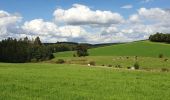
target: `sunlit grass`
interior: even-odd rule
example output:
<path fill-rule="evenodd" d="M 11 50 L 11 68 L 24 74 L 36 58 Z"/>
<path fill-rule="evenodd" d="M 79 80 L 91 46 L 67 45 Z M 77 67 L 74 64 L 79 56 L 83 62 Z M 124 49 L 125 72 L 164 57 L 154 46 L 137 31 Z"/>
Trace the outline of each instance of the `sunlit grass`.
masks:
<path fill-rule="evenodd" d="M 114 100 L 112 99 L 121 100 L 136 100 L 140 99 L 145 100 L 159 100 L 163 99 L 165 100 L 169 99 L 170 87 L 169 89 L 170 79 L 170 73 L 156 72 L 132 71 L 119 70 L 103 68 L 91 67 L 76 65 L 67 65 L 47 64 L 43 63 L 35 64 L 10 64 L 0 63 L 0 100 L 88 100 L 86 99 L 93 100 Z"/>

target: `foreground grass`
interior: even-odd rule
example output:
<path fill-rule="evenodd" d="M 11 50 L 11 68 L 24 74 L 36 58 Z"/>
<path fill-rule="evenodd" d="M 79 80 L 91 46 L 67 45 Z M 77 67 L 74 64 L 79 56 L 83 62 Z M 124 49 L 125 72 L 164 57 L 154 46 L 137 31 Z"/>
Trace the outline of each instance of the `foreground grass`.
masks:
<path fill-rule="evenodd" d="M 121 100 L 163 100 L 161 99 L 168 100 L 170 97 L 169 95 L 170 91 L 170 73 L 154 72 L 132 71 L 123 70 L 119 70 L 104 68 L 91 67 L 76 65 L 65 65 L 47 64 L 43 63 L 35 64 L 10 64 L 0 63 L 0 100 L 89 100 L 114 100 L 112 99 Z"/>

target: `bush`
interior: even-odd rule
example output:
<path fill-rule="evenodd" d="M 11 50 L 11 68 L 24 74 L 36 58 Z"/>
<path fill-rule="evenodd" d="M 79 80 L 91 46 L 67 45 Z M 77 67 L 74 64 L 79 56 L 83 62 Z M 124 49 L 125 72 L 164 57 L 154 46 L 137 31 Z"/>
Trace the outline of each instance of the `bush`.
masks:
<path fill-rule="evenodd" d="M 34 59 L 29 60 L 34 63 L 37 62 L 38 62 L 36 58 L 32 58 Z"/>
<path fill-rule="evenodd" d="M 167 58 L 163 60 L 166 62 L 169 60 Z"/>
<path fill-rule="evenodd" d="M 88 52 L 88 47 L 85 45 L 79 44 L 76 48 L 78 58 L 79 57 L 84 57 L 89 55 Z"/>
<path fill-rule="evenodd" d="M 163 58 L 163 54 L 159 54 L 158 58 L 159 56 L 159 58 Z"/>
<path fill-rule="evenodd" d="M 127 69 L 131 69 L 131 67 L 127 67 Z"/>
<path fill-rule="evenodd" d="M 95 61 L 90 61 L 89 63 L 90 65 L 95 66 L 96 65 Z"/>
<path fill-rule="evenodd" d="M 169 69 L 165 68 L 162 68 L 161 71 L 164 72 L 169 72 Z"/>
<path fill-rule="evenodd" d="M 101 66 L 105 66 L 103 63 Z"/>
<path fill-rule="evenodd" d="M 117 68 L 121 68 L 121 65 L 117 64 L 119 65 L 114 66 Z"/>
<path fill-rule="evenodd" d="M 62 64 L 66 62 L 62 59 L 59 59 L 55 62 L 58 64 Z"/>
<path fill-rule="evenodd" d="M 139 69 L 140 66 L 139 66 L 138 62 L 135 62 L 134 67 L 135 69 Z"/>
<path fill-rule="evenodd" d="M 135 56 L 135 60 L 139 59 L 138 58 L 138 56 Z"/>
<path fill-rule="evenodd" d="M 111 63 L 110 65 L 109 63 L 108 67 L 112 67 Z"/>
<path fill-rule="evenodd" d="M 76 54 L 73 54 L 73 57 L 76 57 Z"/>

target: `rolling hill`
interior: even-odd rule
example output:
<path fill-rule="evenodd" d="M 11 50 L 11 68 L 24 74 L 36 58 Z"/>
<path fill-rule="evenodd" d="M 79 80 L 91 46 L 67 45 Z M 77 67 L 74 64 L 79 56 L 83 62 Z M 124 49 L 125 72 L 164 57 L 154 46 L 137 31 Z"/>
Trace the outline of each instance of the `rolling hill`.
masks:
<path fill-rule="evenodd" d="M 89 48 L 89 52 L 90 56 L 134 56 L 151 57 L 158 57 L 159 54 L 162 54 L 167 57 L 170 57 L 170 44 L 161 43 L 146 41 L 136 41 L 138 42 L 133 42 L 121 44 L 113 45 L 109 46 L 101 47 L 90 49 Z M 72 56 L 74 52 L 72 51 L 68 51 L 70 52 L 64 52 L 56 53 L 55 55 L 59 57 L 70 57 Z"/>

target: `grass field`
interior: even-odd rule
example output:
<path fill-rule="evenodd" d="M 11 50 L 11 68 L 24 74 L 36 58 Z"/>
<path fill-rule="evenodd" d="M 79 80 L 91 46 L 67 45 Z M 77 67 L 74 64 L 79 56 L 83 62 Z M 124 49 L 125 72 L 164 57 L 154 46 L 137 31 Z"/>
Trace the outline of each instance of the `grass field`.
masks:
<path fill-rule="evenodd" d="M 95 65 L 102 66 L 107 66 L 112 65 L 112 67 L 114 67 L 118 65 L 121 65 L 119 66 L 123 68 L 132 67 L 136 61 L 137 62 L 138 62 L 139 66 L 140 64 L 140 69 L 149 69 L 147 70 L 151 69 L 160 70 L 163 68 L 166 68 L 170 70 L 170 59 L 168 58 L 160 58 L 156 57 L 158 58 L 150 57 L 138 57 L 137 61 L 134 56 L 128 56 L 128 58 L 127 60 L 127 56 L 95 56 L 79 57 L 59 57 L 55 56 L 57 57 L 50 62 L 52 62 L 56 63 L 55 62 L 59 59 L 64 59 L 66 64 L 75 64 L 86 65 L 90 62 L 93 61 L 97 64 Z M 166 61 L 164 60 L 169 59 Z"/>
<path fill-rule="evenodd" d="M 76 65 L 62 65 L 52 64 L 40 63 L 34 64 L 30 63 L 22 64 L 10 64 L 0 63 L 0 100 L 168 100 L 170 97 L 169 92 L 170 94 L 170 73 L 157 72 L 135 71 L 130 71 L 126 70 L 109 68 L 91 67 Z"/>
<path fill-rule="evenodd" d="M 55 58 L 49 61 L 38 63 L 10 64 L 11 63 L 0 63 L 0 100 L 163 100 L 169 100 L 170 96 L 170 72 L 161 72 L 162 68 L 167 68 L 165 69 L 170 70 L 170 45 L 161 43 L 155 43 L 147 41 L 142 41 L 138 42 L 135 42 L 103 47 L 98 48 L 94 48 L 89 50 L 90 56 L 84 57 L 73 57 L 74 52 L 67 52 L 55 53 Z M 136 61 L 138 62 L 141 70 L 127 70 L 127 67 L 132 67 Z M 66 61 L 65 64 L 55 64 L 58 59 L 63 59 Z M 90 61 L 94 61 L 97 65 L 89 68 L 87 65 Z M 120 65 L 122 68 L 115 69 L 115 65 Z M 162 58 L 158 58 L 159 53 L 165 56 Z M 108 65 L 112 65 L 112 67 L 107 67 Z"/>
<path fill-rule="evenodd" d="M 170 44 L 161 43 L 157 43 L 148 41 L 137 41 L 139 42 L 134 42 L 122 44 L 120 44 L 109 46 L 102 47 L 90 49 L 89 52 L 90 56 L 134 56 L 151 57 L 158 57 L 159 54 L 162 54 L 167 57 L 170 57 Z M 62 52 L 57 54 L 58 57 L 68 57 L 73 56 L 73 53 L 75 52 Z"/>
<path fill-rule="evenodd" d="M 127 43 L 123 44 L 119 44 L 110 46 L 102 47 L 97 48 L 89 49 L 89 52 L 90 56 L 84 57 L 73 57 L 73 54 L 76 53 L 72 51 L 70 52 L 64 52 L 56 53 L 55 55 L 55 59 L 51 60 L 54 62 L 59 59 L 63 59 L 65 60 L 67 64 L 85 64 L 87 65 L 90 61 L 94 61 L 98 66 L 105 65 L 105 66 L 112 65 L 113 67 L 117 65 L 119 65 L 124 68 L 131 67 L 133 66 L 136 61 L 137 61 L 139 63 L 141 69 L 159 69 L 166 68 L 170 69 L 170 44 L 160 43 L 151 42 L 147 41 L 139 41 L 137 42 Z M 163 54 L 164 57 L 162 58 L 158 58 L 159 54 Z M 134 56 L 138 56 L 138 59 L 136 60 Z"/>

